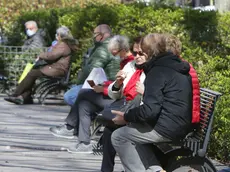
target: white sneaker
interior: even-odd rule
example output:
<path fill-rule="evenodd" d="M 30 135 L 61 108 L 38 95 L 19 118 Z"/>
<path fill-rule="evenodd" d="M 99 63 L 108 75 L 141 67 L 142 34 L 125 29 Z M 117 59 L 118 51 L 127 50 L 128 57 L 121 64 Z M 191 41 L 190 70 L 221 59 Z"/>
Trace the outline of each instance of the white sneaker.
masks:
<path fill-rule="evenodd" d="M 89 154 L 93 153 L 93 144 L 91 143 L 87 145 L 83 143 L 79 143 L 81 144 L 78 144 L 72 147 L 67 148 L 67 151 L 71 153 L 84 153 Z"/>

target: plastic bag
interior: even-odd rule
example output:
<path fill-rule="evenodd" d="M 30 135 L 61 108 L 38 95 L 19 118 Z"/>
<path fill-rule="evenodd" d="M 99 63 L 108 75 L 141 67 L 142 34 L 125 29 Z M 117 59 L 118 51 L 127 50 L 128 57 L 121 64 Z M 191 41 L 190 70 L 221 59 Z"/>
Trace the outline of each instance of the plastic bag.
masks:
<path fill-rule="evenodd" d="M 24 68 L 23 72 L 20 77 L 18 83 L 22 83 L 20 82 L 25 78 L 32 68 L 33 68 L 34 64 L 28 63 L 27 63 L 25 68 Z"/>

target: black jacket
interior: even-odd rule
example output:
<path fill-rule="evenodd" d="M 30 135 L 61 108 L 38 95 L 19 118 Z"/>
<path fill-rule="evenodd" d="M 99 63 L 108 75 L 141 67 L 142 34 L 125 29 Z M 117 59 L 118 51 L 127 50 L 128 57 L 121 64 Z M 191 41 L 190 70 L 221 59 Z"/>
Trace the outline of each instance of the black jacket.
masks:
<path fill-rule="evenodd" d="M 164 53 L 144 64 L 143 68 L 146 74 L 145 84 L 145 91 L 143 97 L 143 104 L 140 106 L 130 110 L 124 115 L 124 119 L 128 122 L 141 123 L 147 123 L 151 125 L 157 132 L 163 136 L 172 140 L 177 140 L 184 137 L 189 131 L 191 127 L 192 111 L 192 85 L 191 78 L 189 74 L 190 67 L 188 63 L 183 61 L 178 57 L 170 53 Z"/>

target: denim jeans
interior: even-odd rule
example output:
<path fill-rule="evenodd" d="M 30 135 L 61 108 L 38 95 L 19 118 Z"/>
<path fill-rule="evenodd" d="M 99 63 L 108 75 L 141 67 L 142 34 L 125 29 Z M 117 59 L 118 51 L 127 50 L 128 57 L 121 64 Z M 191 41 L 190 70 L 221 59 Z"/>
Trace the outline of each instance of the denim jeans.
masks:
<path fill-rule="evenodd" d="M 64 100 L 66 103 L 67 104 L 71 106 L 73 106 L 75 102 L 79 92 L 82 88 L 83 85 L 73 85 L 71 89 L 67 91 L 64 95 Z"/>

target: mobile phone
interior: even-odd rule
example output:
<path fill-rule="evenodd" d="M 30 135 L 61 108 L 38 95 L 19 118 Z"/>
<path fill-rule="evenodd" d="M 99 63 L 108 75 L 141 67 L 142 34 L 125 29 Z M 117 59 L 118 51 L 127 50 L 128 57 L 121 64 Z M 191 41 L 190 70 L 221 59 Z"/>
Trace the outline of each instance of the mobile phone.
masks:
<path fill-rule="evenodd" d="M 94 81 L 92 80 L 87 80 L 88 84 L 92 87 L 96 86 L 95 85 Z"/>

